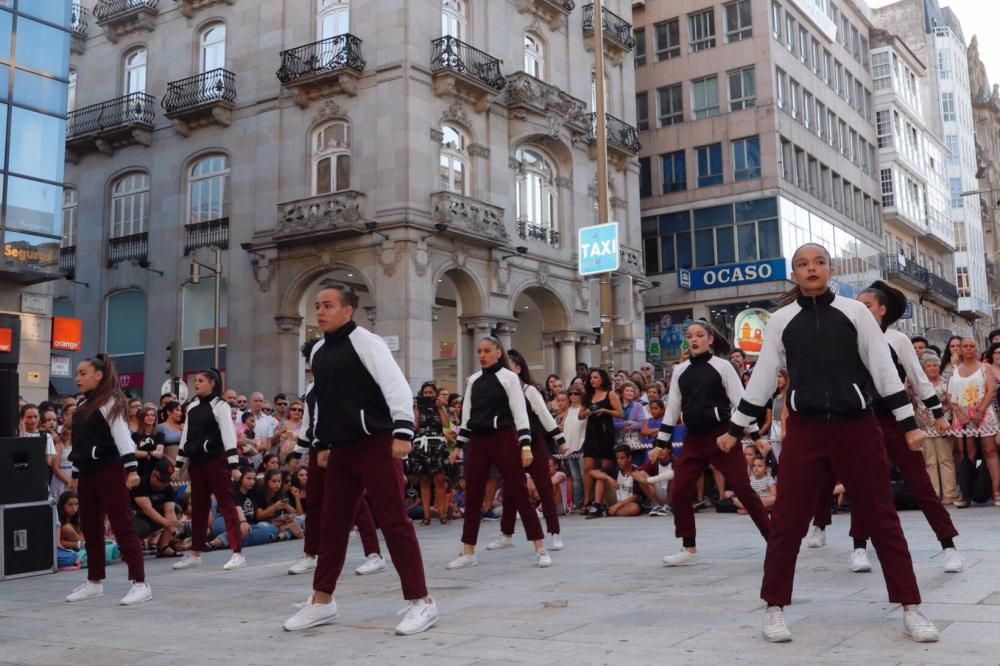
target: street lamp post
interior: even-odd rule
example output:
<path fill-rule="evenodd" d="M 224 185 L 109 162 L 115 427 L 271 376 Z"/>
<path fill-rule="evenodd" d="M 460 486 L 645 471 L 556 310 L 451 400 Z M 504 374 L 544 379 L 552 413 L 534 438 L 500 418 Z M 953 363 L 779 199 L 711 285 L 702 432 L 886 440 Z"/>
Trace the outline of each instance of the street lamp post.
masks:
<path fill-rule="evenodd" d="M 201 282 L 200 269 L 204 268 L 212 273 L 215 279 L 214 292 L 214 333 L 213 356 L 213 367 L 219 369 L 220 361 L 219 357 L 220 349 L 220 305 L 222 272 L 221 247 L 215 247 L 215 259 L 214 266 L 209 266 L 192 260 L 190 282 L 196 285 Z"/>
<path fill-rule="evenodd" d="M 593 6 L 594 40 L 595 123 L 594 128 L 596 137 L 598 225 L 605 224 L 609 221 L 608 210 L 608 165 L 605 92 L 604 84 L 603 15 L 602 0 L 594 0 Z M 614 364 L 613 346 L 614 322 L 612 283 L 612 274 L 607 272 L 600 275 L 601 366 L 610 371 Z"/>

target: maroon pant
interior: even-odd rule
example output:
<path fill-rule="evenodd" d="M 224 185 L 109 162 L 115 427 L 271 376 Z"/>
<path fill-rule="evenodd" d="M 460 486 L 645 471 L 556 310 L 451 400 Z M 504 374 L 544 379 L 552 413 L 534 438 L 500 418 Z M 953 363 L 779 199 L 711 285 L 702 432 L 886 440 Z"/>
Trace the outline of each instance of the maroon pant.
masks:
<path fill-rule="evenodd" d="M 818 497 L 813 522 L 814 526 L 824 529 L 832 523 L 832 506 L 833 502 L 832 497 L 836 482 L 832 470 L 822 482 L 820 491 Z"/>
<path fill-rule="evenodd" d="M 551 534 L 560 534 L 560 529 L 554 491 L 549 470 L 549 462 L 550 456 L 548 447 L 543 437 L 536 437 L 532 443 L 532 451 L 533 459 L 532 463 L 527 469 L 534 483 L 537 490 L 546 524 L 546 531 Z M 501 518 L 501 533 L 507 535 L 513 535 L 515 527 L 515 506 L 513 498 L 505 491 L 503 495 L 503 512 Z"/>
<path fill-rule="evenodd" d="M 317 465 L 318 451 L 310 451 L 308 465 L 308 478 L 317 480 L 309 485 L 306 500 L 306 508 L 304 546 L 304 554 L 314 556 L 319 554 L 321 539 L 321 520 L 324 495 L 324 484 L 325 470 Z M 354 520 L 359 530 L 365 555 L 380 553 L 380 549 L 375 525 L 370 506 L 364 500 L 359 503 L 358 513 Z"/>
<path fill-rule="evenodd" d="M 852 499 L 852 515 L 856 514 L 860 526 L 869 534 L 881 563 L 890 602 L 902 604 L 920 604 L 920 596 L 907 544 L 895 509 L 878 421 L 871 412 L 856 420 L 838 423 L 817 421 L 791 411 L 781 454 L 781 472 L 778 496 L 773 512 L 760 597 L 770 605 L 784 606 L 791 603 L 795 566 L 801 542 L 806 534 L 823 483 L 833 474 L 843 482 Z"/>
<path fill-rule="evenodd" d="M 211 496 L 215 495 L 218 514 L 223 517 L 230 546 L 234 554 L 242 551 L 242 538 L 238 510 L 233 499 L 232 477 L 226 456 L 221 455 L 204 462 L 189 462 L 191 496 L 192 536 L 191 551 L 198 553 L 205 552 L 211 505 Z"/>
<path fill-rule="evenodd" d="M 393 436 L 390 430 L 369 436 L 346 445 L 339 445 L 331 448 L 325 473 L 320 530 L 320 544 L 313 585 L 314 590 L 332 594 L 344 564 L 350 534 L 366 492 L 372 509 L 382 531 L 394 565 L 401 579 L 403 595 L 406 600 L 416 600 L 427 596 L 421 552 L 414 528 L 406 512 L 404 501 L 404 479 L 402 462 L 391 455 Z"/>
<path fill-rule="evenodd" d="M 741 501 L 763 537 L 767 540 L 770 528 L 770 519 L 757 493 L 751 488 L 746 464 L 741 447 L 735 447 L 725 454 L 716 444 L 717 438 L 729 430 L 728 422 L 707 431 L 697 433 L 687 432 L 682 452 L 673 465 L 675 476 L 673 482 L 672 507 L 676 538 L 689 539 L 696 537 L 696 530 L 693 503 L 696 496 L 696 483 L 710 464 L 725 477 L 727 483 Z"/>
<path fill-rule="evenodd" d="M 504 497 L 510 496 L 514 506 L 521 517 L 528 539 L 532 541 L 542 540 L 544 536 L 539 519 L 529 499 L 516 431 L 512 428 L 505 428 L 489 434 L 473 434 L 465 449 L 466 509 L 463 525 L 462 542 L 467 545 L 476 546 L 481 519 L 477 506 L 482 507 L 491 464 L 495 466 L 502 478 Z"/>
<path fill-rule="evenodd" d="M 97 583 L 105 579 L 105 516 L 107 516 L 123 557 L 127 564 L 129 580 L 142 583 L 145 579 L 142 548 L 132 523 L 132 512 L 129 492 L 125 484 L 126 475 L 122 464 L 117 461 L 96 472 L 79 475 L 78 482 L 79 511 L 81 524 L 83 530 L 88 561 L 88 580 Z"/>

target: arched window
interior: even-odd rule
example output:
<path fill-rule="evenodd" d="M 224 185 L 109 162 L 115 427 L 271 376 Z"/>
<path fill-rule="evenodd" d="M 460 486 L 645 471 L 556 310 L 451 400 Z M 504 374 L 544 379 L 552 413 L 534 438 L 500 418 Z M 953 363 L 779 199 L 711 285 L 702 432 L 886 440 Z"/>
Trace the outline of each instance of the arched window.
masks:
<path fill-rule="evenodd" d="M 225 24 L 218 22 L 210 24 L 201 30 L 199 42 L 200 50 L 199 58 L 200 72 L 202 73 L 226 67 L 226 29 Z"/>
<path fill-rule="evenodd" d="M 349 0 L 318 0 L 318 19 L 317 23 L 319 40 L 325 39 L 350 32 L 350 5 Z"/>
<path fill-rule="evenodd" d="M 467 140 L 462 131 L 450 125 L 442 125 L 441 130 L 442 134 L 440 158 L 440 189 L 464 195 L 468 193 L 468 165 Z"/>
<path fill-rule="evenodd" d="M 128 94 L 146 91 L 146 81 L 147 51 L 144 47 L 139 47 L 128 52 L 124 58 L 124 69 L 123 94 Z"/>
<path fill-rule="evenodd" d="M 464 0 L 442 0 L 441 10 L 442 30 L 442 36 L 449 36 L 460 40 L 464 39 L 466 25 L 465 6 Z"/>
<path fill-rule="evenodd" d="M 78 190 L 75 187 L 65 186 L 63 190 L 62 225 L 62 240 L 61 247 L 71 247 L 76 245 L 77 237 Z"/>
<path fill-rule="evenodd" d="M 221 154 L 213 154 L 201 158 L 192 165 L 188 172 L 188 224 L 220 219 L 226 217 L 228 206 L 228 185 L 229 169 L 228 158 Z"/>
<path fill-rule="evenodd" d="M 72 68 L 69 70 L 67 96 L 67 112 L 70 112 L 76 109 L 77 87 L 78 74 L 76 69 Z"/>
<path fill-rule="evenodd" d="M 135 171 L 124 174 L 114 181 L 111 191 L 110 222 L 110 235 L 114 238 L 136 234 L 145 231 L 145 223 L 149 216 L 150 190 L 148 173 Z"/>
<path fill-rule="evenodd" d="M 526 73 L 540 80 L 544 80 L 545 65 L 544 56 L 544 45 L 540 38 L 531 33 L 526 33 L 524 37 L 524 68 Z"/>
<path fill-rule="evenodd" d="M 518 164 L 516 178 L 516 220 L 525 226 L 530 237 L 532 227 L 547 230 L 553 230 L 557 227 L 555 171 L 548 159 L 534 149 L 523 148 L 516 150 L 515 157 Z"/>
<path fill-rule="evenodd" d="M 351 167 L 350 124 L 344 120 L 334 120 L 314 130 L 312 145 L 313 187 L 315 195 L 327 194 L 350 189 L 350 173 Z"/>

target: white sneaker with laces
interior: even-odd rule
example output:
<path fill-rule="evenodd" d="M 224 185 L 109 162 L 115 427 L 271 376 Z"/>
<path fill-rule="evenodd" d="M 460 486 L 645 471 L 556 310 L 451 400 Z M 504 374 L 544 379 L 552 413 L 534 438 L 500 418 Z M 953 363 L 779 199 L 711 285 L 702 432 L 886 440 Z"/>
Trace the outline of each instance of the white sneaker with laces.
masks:
<path fill-rule="evenodd" d="M 448 563 L 446 567 L 449 570 L 455 570 L 464 568 L 478 566 L 478 561 L 476 555 L 474 554 L 462 554 L 457 558 Z"/>
<path fill-rule="evenodd" d="M 552 564 L 552 560 L 547 550 L 543 548 L 543 549 L 536 551 L 537 565 L 541 568 L 549 568 Z"/>
<path fill-rule="evenodd" d="M 514 547 L 512 536 L 510 535 L 501 534 L 499 538 L 491 542 L 487 546 L 487 550 L 499 550 Z"/>
<path fill-rule="evenodd" d="M 852 572 L 871 572 L 871 565 L 868 558 L 866 549 L 859 548 L 852 551 L 851 555 L 849 557 L 849 566 Z"/>
<path fill-rule="evenodd" d="M 309 603 L 305 604 L 297 613 L 284 622 L 283 627 L 285 631 L 298 631 L 333 622 L 338 617 L 337 608 L 335 600 L 331 599 L 330 603 L 324 604 L 314 603 L 311 597 Z"/>
<path fill-rule="evenodd" d="M 683 549 L 677 553 L 665 556 L 663 560 L 664 565 L 671 567 L 676 566 L 685 566 L 697 564 L 699 559 L 697 553 L 691 552 L 685 549 Z"/>
<path fill-rule="evenodd" d="M 120 604 L 125 606 L 136 605 L 148 601 L 152 599 L 151 589 L 147 582 L 133 582 L 129 592 L 120 600 Z"/>
<path fill-rule="evenodd" d="M 304 554 L 297 559 L 288 569 L 288 574 L 293 575 L 305 574 L 316 569 L 317 563 L 317 557 Z"/>
<path fill-rule="evenodd" d="M 439 618 L 439 613 L 433 598 L 429 604 L 421 598 L 410 602 L 408 606 L 396 614 L 405 614 L 403 619 L 397 626 L 395 630 L 396 635 L 411 635 L 423 632 L 435 625 Z"/>
<path fill-rule="evenodd" d="M 919 608 L 912 608 L 909 610 L 904 610 L 903 615 L 904 633 L 916 642 L 937 642 L 939 639 L 939 631 L 931 621 L 921 612 Z"/>
<path fill-rule="evenodd" d="M 65 598 L 66 602 L 75 602 L 103 597 L 103 583 L 95 583 L 88 580 L 84 583 L 80 585 L 71 593 Z"/>
<path fill-rule="evenodd" d="M 771 642 L 787 642 L 792 640 L 792 635 L 785 622 L 783 616 L 783 608 L 776 606 L 768 606 L 765 613 L 762 629 L 765 639 Z"/>
<path fill-rule="evenodd" d="M 826 540 L 825 529 L 815 525 L 812 535 L 808 541 L 807 544 L 809 548 L 819 548 L 825 546 Z"/>
<path fill-rule="evenodd" d="M 384 558 L 378 553 L 373 553 L 368 555 L 365 562 L 355 569 L 355 575 L 367 575 L 377 573 L 386 569 L 386 564 Z"/>
<path fill-rule="evenodd" d="M 241 553 L 233 553 L 230 559 L 223 565 L 223 569 L 228 571 L 247 567 L 247 562 L 245 556 Z"/>
<path fill-rule="evenodd" d="M 948 573 L 954 573 L 961 572 L 964 567 L 963 561 L 956 548 L 952 547 L 944 550 L 944 571 Z"/>
<path fill-rule="evenodd" d="M 171 567 L 175 570 L 179 570 L 196 567 L 201 565 L 201 554 L 196 555 L 191 551 L 187 551 L 181 559 Z"/>
<path fill-rule="evenodd" d="M 564 547 L 564 543 L 562 539 L 561 534 L 555 533 L 557 534 L 552 534 L 552 544 L 549 550 L 556 551 L 561 551 Z"/>

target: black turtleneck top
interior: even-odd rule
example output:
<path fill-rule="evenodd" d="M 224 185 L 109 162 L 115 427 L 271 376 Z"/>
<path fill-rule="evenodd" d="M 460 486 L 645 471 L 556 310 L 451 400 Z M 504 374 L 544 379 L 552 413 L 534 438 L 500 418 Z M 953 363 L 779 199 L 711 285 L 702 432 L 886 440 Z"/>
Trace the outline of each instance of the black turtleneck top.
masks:
<path fill-rule="evenodd" d="M 522 446 L 531 446 L 530 426 L 525 398 L 518 376 L 499 362 L 492 366 L 481 370 L 469 377 L 463 403 L 462 421 L 458 436 L 459 444 L 464 446 L 473 435 L 486 435 L 505 428 L 516 428 Z"/>
<path fill-rule="evenodd" d="M 679 418 L 691 433 L 697 433 L 728 422 L 731 414 L 736 409 L 743 392 L 742 383 L 731 362 L 713 355 L 710 350 L 680 363 L 673 371 L 665 412 L 657 442 L 658 446 L 669 446 L 673 429 Z"/>

